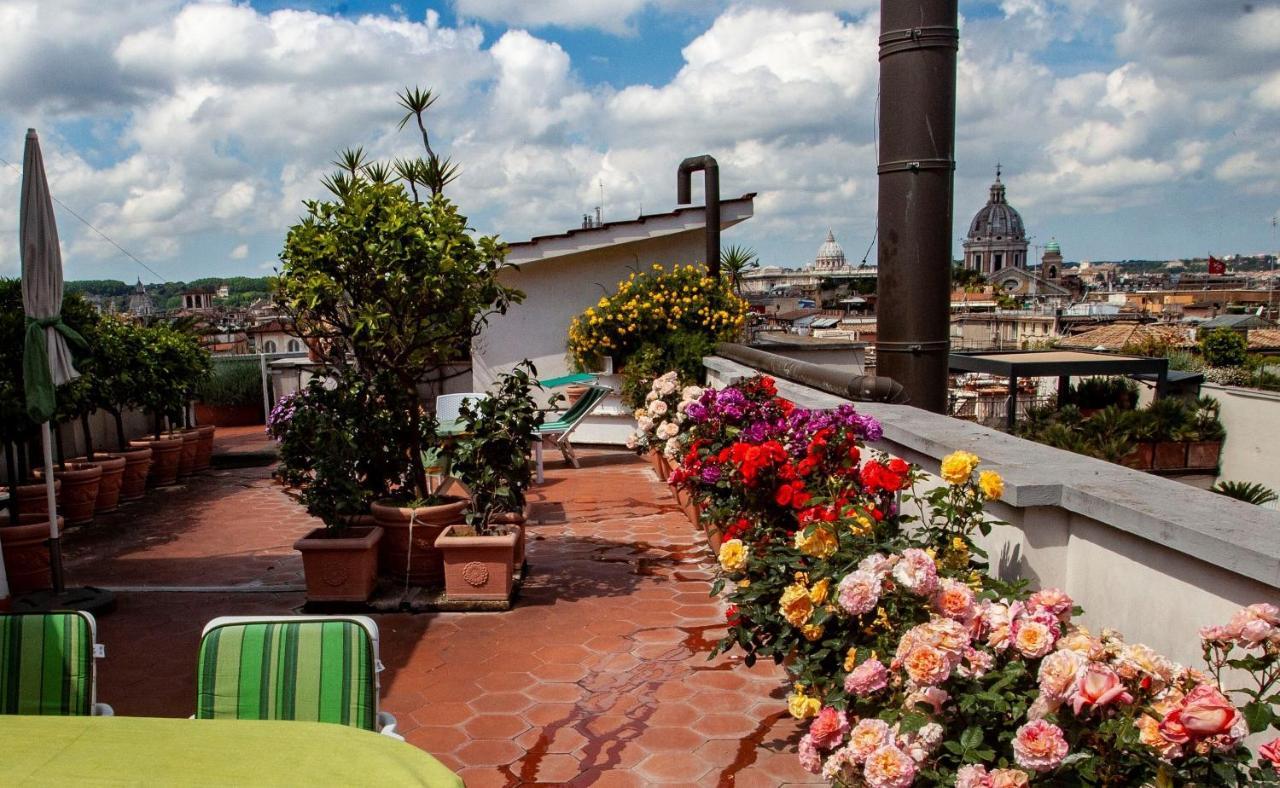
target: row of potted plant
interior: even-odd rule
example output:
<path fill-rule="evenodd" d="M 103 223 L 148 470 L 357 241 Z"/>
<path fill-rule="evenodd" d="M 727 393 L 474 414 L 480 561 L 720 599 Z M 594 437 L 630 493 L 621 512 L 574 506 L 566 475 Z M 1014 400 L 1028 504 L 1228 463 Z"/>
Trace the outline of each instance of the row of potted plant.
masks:
<path fill-rule="evenodd" d="M 810 722 L 797 750 L 802 766 L 833 784 L 897 788 L 916 784 L 974 786 L 1065 785 L 1225 785 L 1276 782 L 1280 738 L 1251 753 L 1243 738 L 1280 727 L 1280 610 L 1270 603 L 1243 608 L 1227 625 L 1204 630 L 1205 668 L 1185 668 L 1109 630 L 1095 636 L 1074 622 L 1080 611 L 1064 592 L 994 579 L 974 536 L 990 531 L 984 503 L 1002 497 L 1004 481 L 969 452 L 955 452 L 941 462 L 941 483 L 923 491 L 921 470 L 865 447 L 881 435 L 880 424 L 847 405 L 832 411 L 808 411 L 778 397 L 769 378 L 756 378 L 719 391 L 708 390 L 685 410 L 690 426 L 680 437 L 684 450 L 670 481 L 695 497 L 724 532 L 713 590 L 728 601 L 727 633 L 715 651 L 740 650 L 748 667 L 761 657 L 782 664 L 794 684 L 785 704 L 793 716 Z M 1228 667 L 1253 675 L 1256 685 L 1227 690 L 1223 672 Z"/>

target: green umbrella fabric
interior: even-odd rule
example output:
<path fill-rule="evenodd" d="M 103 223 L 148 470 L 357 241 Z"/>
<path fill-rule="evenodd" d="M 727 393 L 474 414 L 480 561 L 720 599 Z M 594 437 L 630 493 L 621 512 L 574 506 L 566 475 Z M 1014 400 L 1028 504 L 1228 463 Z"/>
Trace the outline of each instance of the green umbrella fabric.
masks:
<path fill-rule="evenodd" d="M 23 302 L 27 320 L 24 348 L 23 370 L 27 412 L 31 419 L 38 423 L 50 421 L 55 409 L 54 388 L 79 376 L 73 365 L 69 342 L 82 350 L 86 346 L 82 336 L 62 322 L 60 313 L 63 294 L 62 263 L 55 218 L 37 134 L 34 129 L 29 129 L 26 136 L 22 174 L 20 217 L 20 234 Z"/>

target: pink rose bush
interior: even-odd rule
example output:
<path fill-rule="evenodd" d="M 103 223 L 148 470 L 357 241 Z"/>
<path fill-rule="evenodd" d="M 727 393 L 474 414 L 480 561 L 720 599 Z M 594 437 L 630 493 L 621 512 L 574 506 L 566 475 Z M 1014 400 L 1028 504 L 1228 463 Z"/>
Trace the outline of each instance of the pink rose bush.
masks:
<path fill-rule="evenodd" d="M 1081 612 L 1066 592 L 993 578 L 974 538 L 991 530 L 984 504 L 1003 495 L 1004 482 L 973 453 L 957 452 L 942 461 L 942 483 L 918 494 L 919 470 L 864 447 L 880 435 L 880 425 L 847 407 L 831 415 L 799 410 L 777 397 L 771 381 L 763 377 L 717 392 L 706 391 L 688 410 L 695 427 L 681 439 L 689 448 L 672 481 L 701 497 L 726 534 L 749 548 L 714 583 L 735 607 L 728 633 L 714 653 L 740 649 L 748 666 L 763 657 L 784 665 L 794 687 L 785 704 L 808 727 L 797 749 L 802 768 L 834 784 L 878 788 L 919 785 L 995 788 L 1039 785 L 1176 786 L 1280 783 L 1280 738 L 1251 753 L 1243 740 L 1280 723 L 1280 612 L 1274 604 L 1254 604 L 1202 632 L 1207 669 L 1184 667 L 1110 630 L 1088 631 L 1075 619 Z M 1228 689 L 1227 671 L 1251 673 L 1254 686 L 1247 690 Z"/>

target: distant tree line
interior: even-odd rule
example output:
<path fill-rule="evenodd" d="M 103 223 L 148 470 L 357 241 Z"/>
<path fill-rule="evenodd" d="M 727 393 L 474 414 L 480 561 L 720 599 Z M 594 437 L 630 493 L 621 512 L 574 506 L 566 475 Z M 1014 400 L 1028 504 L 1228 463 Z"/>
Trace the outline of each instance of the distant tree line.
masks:
<path fill-rule="evenodd" d="M 163 310 L 176 309 L 181 306 L 181 294 L 189 290 L 206 288 L 215 290 L 222 285 L 228 285 L 229 295 L 214 302 L 233 307 L 246 306 L 257 300 L 270 297 L 269 277 L 253 277 L 235 276 L 231 277 L 206 277 L 185 282 L 181 281 L 145 285 L 148 293 L 155 301 L 157 308 Z M 118 300 L 123 307 L 128 295 L 132 293 L 135 286 L 119 280 L 73 280 L 65 283 L 65 293 L 72 294 L 90 295 Z"/>

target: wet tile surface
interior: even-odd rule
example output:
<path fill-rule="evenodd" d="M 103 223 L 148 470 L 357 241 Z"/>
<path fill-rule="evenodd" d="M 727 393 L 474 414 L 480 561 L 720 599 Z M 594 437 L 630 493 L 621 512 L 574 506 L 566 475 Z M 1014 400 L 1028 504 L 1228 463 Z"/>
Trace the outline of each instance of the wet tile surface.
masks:
<path fill-rule="evenodd" d="M 723 628 L 723 606 L 709 596 L 709 556 L 702 535 L 690 525 L 647 463 L 627 453 L 587 451 L 580 470 L 549 462 L 546 484 L 534 489 L 535 521 L 529 526 L 529 576 L 515 608 L 505 613 L 376 614 L 382 641 L 382 708 L 395 714 L 404 737 L 462 774 L 468 785 L 776 785 L 813 781 L 798 766 L 792 751 L 800 730 L 775 699 L 784 677 L 773 665 L 741 666 L 733 657 L 706 658 Z M 154 492 L 144 502 L 68 535 L 69 572 L 76 581 L 118 586 L 234 586 L 238 592 L 121 592 L 118 608 L 99 623 L 108 658 L 100 663 L 100 698 L 122 714 L 189 716 L 194 704 L 195 658 L 201 626 L 215 615 L 291 613 L 302 605 L 301 566 L 291 542 L 315 524 L 270 478 L 269 468 L 242 468 L 197 476 L 180 493 Z M 254 437 L 235 436 L 236 451 L 252 452 Z"/>

